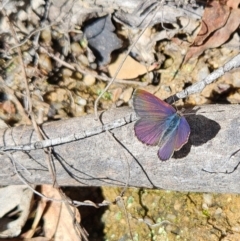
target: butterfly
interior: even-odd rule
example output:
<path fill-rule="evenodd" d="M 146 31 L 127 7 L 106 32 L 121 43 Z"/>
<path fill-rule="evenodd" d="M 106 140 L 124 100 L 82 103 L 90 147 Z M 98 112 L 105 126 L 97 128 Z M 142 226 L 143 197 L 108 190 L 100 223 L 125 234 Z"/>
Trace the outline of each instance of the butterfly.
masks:
<path fill-rule="evenodd" d="M 133 95 L 133 106 L 136 113 L 140 118 L 135 124 L 134 128 L 137 138 L 142 142 L 148 145 L 157 145 L 161 148 L 158 151 L 158 156 L 160 160 L 164 161 L 169 159 L 173 155 L 174 151 L 181 149 L 183 145 L 187 143 L 190 133 L 190 128 L 188 123 L 186 119 L 182 116 L 170 105 L 153 95 L 148 92 L 143 90 L 137 89 Z"/>

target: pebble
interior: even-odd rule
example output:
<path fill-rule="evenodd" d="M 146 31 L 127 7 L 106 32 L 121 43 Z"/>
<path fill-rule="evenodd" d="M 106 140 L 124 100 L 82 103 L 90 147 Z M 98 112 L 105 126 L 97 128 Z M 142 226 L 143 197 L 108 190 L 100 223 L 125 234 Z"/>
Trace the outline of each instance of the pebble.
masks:
<path fill-rule="evenodd" d="M 82 54 L 83 52 L 83 51 L 79 43 L 75 42 L 71 44 L 71 49 L 74 55 L 77 56 Z"/>
<path fill-rule="evenodd" d="M 75 116 L 79 117 L 77 116 L 83 116 L 85 114 L 85 110 L 84 106 L 76 105 L 74 109 L 75 114 L 74 112 Z"/>
<path fill-rule="evenodd" d="M 79 105 L 84 106 L 87 104 L 87 100 L 86 100 L 79 96 L 78 95 L 75 99 L 75 103 Z"/>
<path fill-rule="evenodd" d="M 75 88 L 77 84 L 77 81 L 74 79 L 70 77 L 64 76 L 63 79 L 64 80 L 59 83 L 60 86 L 65 86 L 70 90 Z"/>
<path fill-rule="evenodd" d="M 59 102 L 63 102 L 65 99 L 65 102 L 68 98 L 67 91 L 64 89 L 59 88 L 59 90 L 58 88 L 56 92 L 57 96 L 57 101 Z"/>
<path fill-rule="evenodd" d="M 51 60 L 48 55 L 44 54 L 40 54 L 39 57 L 39 63 L 40 69 L 42 69 L 46 71 L 47 73 L 51 72 L 53 67 L 52 64 Z"/>
<path fill-rule="evenodd" d="M 207 65 L 203 66 L 198 70 L 198 71 L 196 75 L 196 79 L 197 81 L 201 81 L 202 80 L 208 76 L 210 72 L 207 66 Z"/>
<path fill-rule="evenodd" d="M 71 77 L 73 73 L 73 71 L 67 68 L 63 68 L 62 71 L 62 75 L 67 77 Z"/>
<path fill-rule="evenodd" d="M 84 55 L 82 54 L 77 57 L 77 58 L 81 63 L 81 64 L 85 66 L 89 66 L 89 62 L 87 57 Z"/>
<path fill-rule="evenodd" d="M 122 93 L 122 88 L 118 87 L 120 88 L 118 88 L 111 90 L 112 94 L 112 101 L 115 102 L 118 100 Z"/>
<path fill-rule="evenodd" d="M 130 87 L 125 90 L 124 91 L 120 97 L 126 104 L 130 99 L 131 99 L 133 91 L 133 89 L 134 88 Z"/>
<path fill-rule="evenodd" d="M 81 80 L 83 77 L 83 75 L 79 72 L 77 72 L 74 74 L 77 79 Z"/>
<path fill-rule="evenodd" d="M 232 81 L 233 87 L 238 88 L 240 87 L 240 72 L 238 71 L 233 73 L 232 72 L 233 83 Z"/>
<path fill-rule="evenodd" d="M 174 208 L 177 212 L 178 211 L 181 209 L 182 205 L 177 199 L 174 204 Z"/>
<path fill-rule="evenodd" d="M 176 215 L 172 214 L 167 214 L 166 219 L 167 220 L 170 222 L 175 223 L 177 218 Z"/>
<path fill-rule="evenodd" d="M 94 77 L 91 75 L 85 75 L 83 79 L 83 81 L 87 86 L 91 86 L 95 84 L 96 80 L 95 77 Z"/>
<path fill-rule="evenodd" d="M 240 226 L 238 225 L 234 226 L 230 229 L 234 232 L 239 233 L 240 231 Z"/>
<path fill-rule="evenodd" d="M 215 212 L 215 215 L 221 215 L 223 211 L 221 208 L 217 208 Z"/>
<path fill-rule="evenodd" d="M 213 201 L 213 197 L 212 194 L 203 194 L 203 200 L 204 204 L 203 202 L 204 207 L 206 204 L 208 207 L 212 205 Z"/>
<path fill-rule="evenodd" d="M 44 41 L 45 43 L 50 44 L 52 40 L 52 36 L 50 28 L 45 28 L 47 29 L 43 29 L 41 32 L 41 37 Z"/>

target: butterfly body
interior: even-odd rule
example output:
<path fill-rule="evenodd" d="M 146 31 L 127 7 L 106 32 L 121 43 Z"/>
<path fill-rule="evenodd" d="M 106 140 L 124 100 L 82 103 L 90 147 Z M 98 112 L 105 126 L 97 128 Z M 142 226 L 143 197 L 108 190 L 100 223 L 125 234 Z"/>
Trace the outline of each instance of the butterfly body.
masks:
<path fill-rule="evenodd" d="M 179 150 L 188 140 L 190 132 L 190 128 L 185 118 L 177 113 L 177 111 L 170 105 L 151 94 L 143 90 L 136 90 L 133 97 L 133 105 L 136 112 L 140 119 L 136 122 L 134 127 L 135 133 L 138 139 L 142 142 L 148 145 L 156 145 L 160 146 L 158 153 L 158 155 L 161 160 L 165 160 L 169 159 L 172 155 L 174 151 Z"/>

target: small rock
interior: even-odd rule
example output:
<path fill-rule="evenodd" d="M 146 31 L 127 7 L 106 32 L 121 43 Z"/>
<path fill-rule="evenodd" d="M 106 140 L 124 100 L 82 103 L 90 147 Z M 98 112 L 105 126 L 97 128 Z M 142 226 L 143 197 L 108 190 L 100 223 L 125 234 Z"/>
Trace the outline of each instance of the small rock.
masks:
<path fill-rule="evenodd" d="M 81 63 L 81 64 L 85 66 L 89 66 L 89 62 L 87 57 L 84 55 L 82 54 L 77 57 L 77 58 Z"/>
<path fill-rule="evenodd" d="M 76 72 L 74 76 L 78 79 L 81 80 L 83 77 L 81 73 L 77 72 Z"/>
<path fill-rule="evenodd" d="M 217 208 L 215 212 L 215 215 L 221 215 L 223 211 L 221 208 Z"/>
<path fill-rule="evenodd" d="M 196 81 L 200 81 L 207 77 L 208 76 L 210 72 L 207 66 L 208 65 L 203 65 L 205 66 L 202 66 L 199 70 L 196 75 Z"/>
<path fill-rule="evenodd" d="M 52 63 L 50 57 L 48 55 L 44 54 L 40 54 L 39 57 L 39 64 L 40 68 L 44 70 L 48 73 L 51 72 L 53 67 L 52 68 Z"/>
<path fill-rule="evenodd" d="M 76 105 L 74 109 L 74 116 L 78 116 L 76 117 L 83 116 L 85 114 L 85 110 L 84 106 Z"/>
<path fill-rule="evenodd" d="M 204 210 L 208 210 L 209 208 L 207 204 L 205 203 L 202 204 L 202 209 Z"/>
<path fill-rule="evenodd" d="M 46 44 L 47 44 L 51 43 L 52 37 L 51 33 L 50 28 L 45 28 L 47 29 L 43 29 L 41 32 L 41 37 Z"/>
<path fill-rule="evenodd" d="M 86 100 L 79 96 L 77 96 L 75 100 L 75 103 L 79 105 L 84 106 L 87 104 L 87 100 Z"/>
<path fill-rule="evenodd" d="M 240 87 L 240 72 L 238 71 L 233 73 L 232 72 L 233 83 L 232 81 L 233 87 L 238 88 Z"/>
<path fill-rule="evenodd" d="M 123 105 L 124 101 L 122 100 L 120 100 L 116 102 L 116 107 L 119 107 Z"/>
<path fill-rule="evenodd" d="M 170 222 L 175 223 L 177 218 L 176 215 L 172 214 L 167 214 L 166 219 L 167 220 Z"/>
<path fill-rule="evenodd" d="M 56 102 L 57 100 L 57 93 L 55 92 L 50 92 L 52 93 L 48 93 L 46 96 L 47 99 L 51 102 Z"/>
<path fill-rule="evenodd" d="M 96 80 L 95 77 L 94 77 L 90 75 L 85 75 L 83 79 L 83 81 L 87 86 L 91 86 L 95 84 Z"/>
<path fill-rule="evenodd" d="M 113 97 L 111 97 L 113 102 L 116 102 L 119 98 L 122 93 L 122 88 L 118 88 L 111 90 L 112 96 Z"/>
<path fill-rule="evenodd" d="M 70 77 L 64 76 L 63 79 L 64 80 L 59 83 L 60 86 L 65 86 L 70 90 L 75 88 L 77 84 L 76 82 L 77 82 L 76 80 Z"/>
<path fill-rule="evenodd" d="M 63 68 L 62 71 L 62 75 L 67 77 L 71 77 L 73 72 L 73 71 L 67 68 Z"/>
<path fill-rule="evenodd" d="M 204 201 L 203 206 L 205 203 L 208 207 L 212 205 L 213 201 L 213 197 L 212 194 L 203 194 L 203 203 Z"/>
<path fill-rule="evenodd" d="M 240 226 L 238 225 L 234 226 L 230 229 L 234 232 L 239 233 L 240 231 Z"/>
<path fill-rule="evenodd" d="M 177 212 L 178 211 L 181 209 L 182 205 L 177 199 L 174 204 L 174 208 Z"/>
<path fill-rule="evenodd" d="M 66 101 L 68 98 L 67 91 L 64 89 L 58 88 L 60 89 L 57 89 L 56 93 L 57 97 L 57 101 L 60 102 Z"/>
<path fill-rule="evenodd" d="M 79 43 L 75 42 L 71 44 L 71 49 L 73 53 L 74 56 L 78 56 L 82 54 L 83 52 L 83 51 Z"/>
<path fill-rule="evenodd" d="M 132 79 L 136 78 L 140 75 L 142 75 L 153 70 L 156 67 L 153 65 L 149 66 L 149 68 L 133 59 L 132 57 L 128 56 L 127 57 L 122 67 L 118 73 L 117 76 L 118 79 Z M 114 76 L 119 66 L 125 58 L 125 53 L 119 55 L 116 61 L 110 64 L 109 64 L 108 68 L 109 70 L 110 76 Z"/>
<path fill-rule="evenodd" d="M 229 95 L 227 98 L 228 101 L 233 104 L 239 104 L 240 102 L 240 93 L 236 92 L 234 93 Z"/>
<path fill-rule="evenodd" d="M 218 85 L 217 83 L 217 87 L 216 85 L 214 89 L 217 93 L 221 94 L 228 91 L 231 87 L 231 85 L 226 83 L 220 83 Z"/>
<path fill-rule="evenodd" d="M 125 90 L 124 91 L 120 97 L 126 104 L 130 99 L 132 97 L 133 89 L 131 86 L 130 88 L 128 88 Z"/>

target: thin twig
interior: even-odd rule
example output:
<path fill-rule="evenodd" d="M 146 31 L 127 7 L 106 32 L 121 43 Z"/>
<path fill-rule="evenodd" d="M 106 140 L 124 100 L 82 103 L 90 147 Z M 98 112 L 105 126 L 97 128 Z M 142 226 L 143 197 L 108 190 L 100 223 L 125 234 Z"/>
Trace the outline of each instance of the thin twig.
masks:
<path fill-rule="evenodd" d="M 138 37 L 132 44 L 128 50 L 125 56 L 118 67 L 112 79 L 111 80 L 98 97 L 95 101 L 94 106 L 95 119 L 99 121 L 100 121 L 97 111 L 98 103 L 99 101 L 115 80 L 125 61 L 137 42 L 143 34 L 147 28 L 148 28 L 149 24 L 147 24 L 140 33 Z M 154 13 L 149 21 L 149 23 L 150 23 L 156 14 L 159 9 L 161 5 L 160 3 L 159 5 L 156 9 L 155 13 Z"/>
<path fill-rule="evenodd" d="M 111 78 L 104 76 L 98 75 L 95 71 L 91 70 L 88 69 L 88 70 L 81 68 L 79 65 L 75 64 L 72 65 L 68 63 L 54 55 L 48 52 L 44 47 L 40 46 L 39 49 L 41 52 L 46 54 L 53 59 L 58 62 L 62 65 L 72 70 L 86 75 L 90 75 L 98 79 L 109 82 L 111 81 Z M 141 86 L 145 86 L 148 84 L 137 81 L 129 80 L 115 79 L 116 83 L 129 84 Z"/>
<path fill-rule="evenodd" d="M 36 122 L 35 117 L 33 112 L 33 108 L 31 98 L 27 77 L 26 70 L 24 66 L 23 58 L 22 53 L 20 47 L 17 47 L 18 56 L 22 71 L 24 84 L 25 86 L 26 94 L 28 101 L 28 112 L 31 117 L 32 124 L 34 129 L 36 132 L 39 139 L 39 140 L 43 141 L 43 137 Z M 49 151 L 50 150 L 44 149 L 45 153 L 47 153 L 47 160 L 46 160 L 48 167 L 54 181 L 56 179 L 55 175 L 51 161 L 51 155 Z M 17 36 L 12 24 L 9 19 L 4 8 L 3 7 L 2 12 L 3 14 L 7 20 L 9 24 L 11 33 L 17 45 L 19 42 Z"/>
<path fill-rule="evenodd" d="M 25 144 L 24 145 L 4 146 L 0 148 L 0 151 L 8 151 L 12 150 L 27 151 L 39 149 L 42 149 L 59 145 L 87 138 L 101 133 L 107 131 L 123 126 L 136 120 L 136 117 L 135 113 L 130 113 L 128 116 L 118 119 L 104 125 L 101 125 L 90 130 L 88 130 L 72 134 L 64 137 L 60 137 L 53 139 L 48 139 L 31 143 Z"/>

